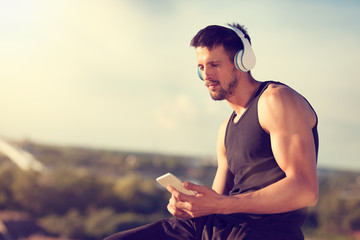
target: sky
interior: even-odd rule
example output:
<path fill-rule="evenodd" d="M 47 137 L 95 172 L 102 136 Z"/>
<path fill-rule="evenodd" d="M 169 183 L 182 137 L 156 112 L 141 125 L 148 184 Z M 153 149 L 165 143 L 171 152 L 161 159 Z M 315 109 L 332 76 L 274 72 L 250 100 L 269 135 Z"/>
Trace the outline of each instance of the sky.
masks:
<path fill-rule="evenodd" d="M 360 60 L 360 2 L 356 0 L 306 0 L 302 1 L 284 0 L 224 1 L 206 0 L 61 0 L 0 0 L 0 137 L 17 140 L 27 139 L 39 143 L 185 155 L 216 157 L 215 144 L 219 125 L 233 112 L 226 102 L 212 101 L 203 83 L 197 78 L 195 51 L 189 44 L 192 37 L 201 29 L 208 25 L 238 22 L 246 26 L 258 61 L 251 74 L 259 81 L 274 80 L 286 83 L 307 98 L 316 110 L 319 118 L 320 149 L 318 164 L 323 167 L 360 170 L 360 95 L 358 91 L 360 84 L 359 64 Z"/>

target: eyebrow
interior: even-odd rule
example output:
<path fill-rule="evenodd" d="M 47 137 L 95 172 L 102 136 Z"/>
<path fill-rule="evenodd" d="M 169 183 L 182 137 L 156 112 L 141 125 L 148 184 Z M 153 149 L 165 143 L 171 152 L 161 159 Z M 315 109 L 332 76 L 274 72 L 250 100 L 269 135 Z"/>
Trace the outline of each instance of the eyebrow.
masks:
<path fill-rule="evenodd" d="M 222 61 L 220 60 L 213 60 L 211 61 L 206 63 L 205 65 L 216 63 L 218 63 Z M 203 66 L 203 64 L 198 64 L 198 66 Z"/>

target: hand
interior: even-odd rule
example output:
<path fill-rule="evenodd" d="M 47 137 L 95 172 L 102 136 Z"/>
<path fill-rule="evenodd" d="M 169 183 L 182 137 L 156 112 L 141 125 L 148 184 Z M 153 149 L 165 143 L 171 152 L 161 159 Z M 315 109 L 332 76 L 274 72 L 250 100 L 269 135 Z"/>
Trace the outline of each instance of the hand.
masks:
<path fill-rule="evenodd" d="M 189 190 L 192 190 L 198 193 L 194 196 L 187 195 L 180 192 L 170 186 L 167 187 L 168 191 L 172 194 L 172 196 L 169 201 L 168 208 L 169 212 L 176 217 L 181 218 L 198 217 L 211 214 L 220 212 L 219 206 L 219 202 L 224 196 L 219 195 L 212 189 L 202 185 L 198 185 L 188 182 L 184 182 L 183 187 Z"/>
<path fill-rule="evenodd" d="M 190 215 L 185 211 L 177 207 L 178 203 L 180 203 L 180 201 L 173 195 L 172 195 L 169 201 L 169 203 L 167 207 L 168 211 L 174 216 L 178 218 L 191 218 L 191 215 Z M 169 189 L 170 191 L 170 188 Z"/>

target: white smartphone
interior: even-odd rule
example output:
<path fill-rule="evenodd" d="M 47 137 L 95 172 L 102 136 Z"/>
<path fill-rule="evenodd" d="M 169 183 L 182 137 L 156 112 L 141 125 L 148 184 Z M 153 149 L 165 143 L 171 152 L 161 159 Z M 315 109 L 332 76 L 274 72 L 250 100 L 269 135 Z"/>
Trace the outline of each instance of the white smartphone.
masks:
<path fill-rule="evenodd" d="M 164 187 L 171 186 L 180 192 L 181 192 L 188 195 L 194 195 L 196 194 L 195 191 L 188 190 L 183 187 L 182 184 L 182 183 L 177 177 L 170 173 L 168 173 L 164 175 L 157 178 L 156 181 Z"/>

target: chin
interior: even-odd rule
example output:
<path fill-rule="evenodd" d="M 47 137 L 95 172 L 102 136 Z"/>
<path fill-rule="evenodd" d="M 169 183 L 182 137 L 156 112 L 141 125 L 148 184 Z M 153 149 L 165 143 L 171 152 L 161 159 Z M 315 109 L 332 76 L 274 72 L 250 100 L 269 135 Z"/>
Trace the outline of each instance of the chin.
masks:
<path fill-rule="evenodd" d="M 225 96 L 217 94 L 210 94 L 211 98 L 216 101 L 221 101 L 225 99 L 226 99 Z"/>

